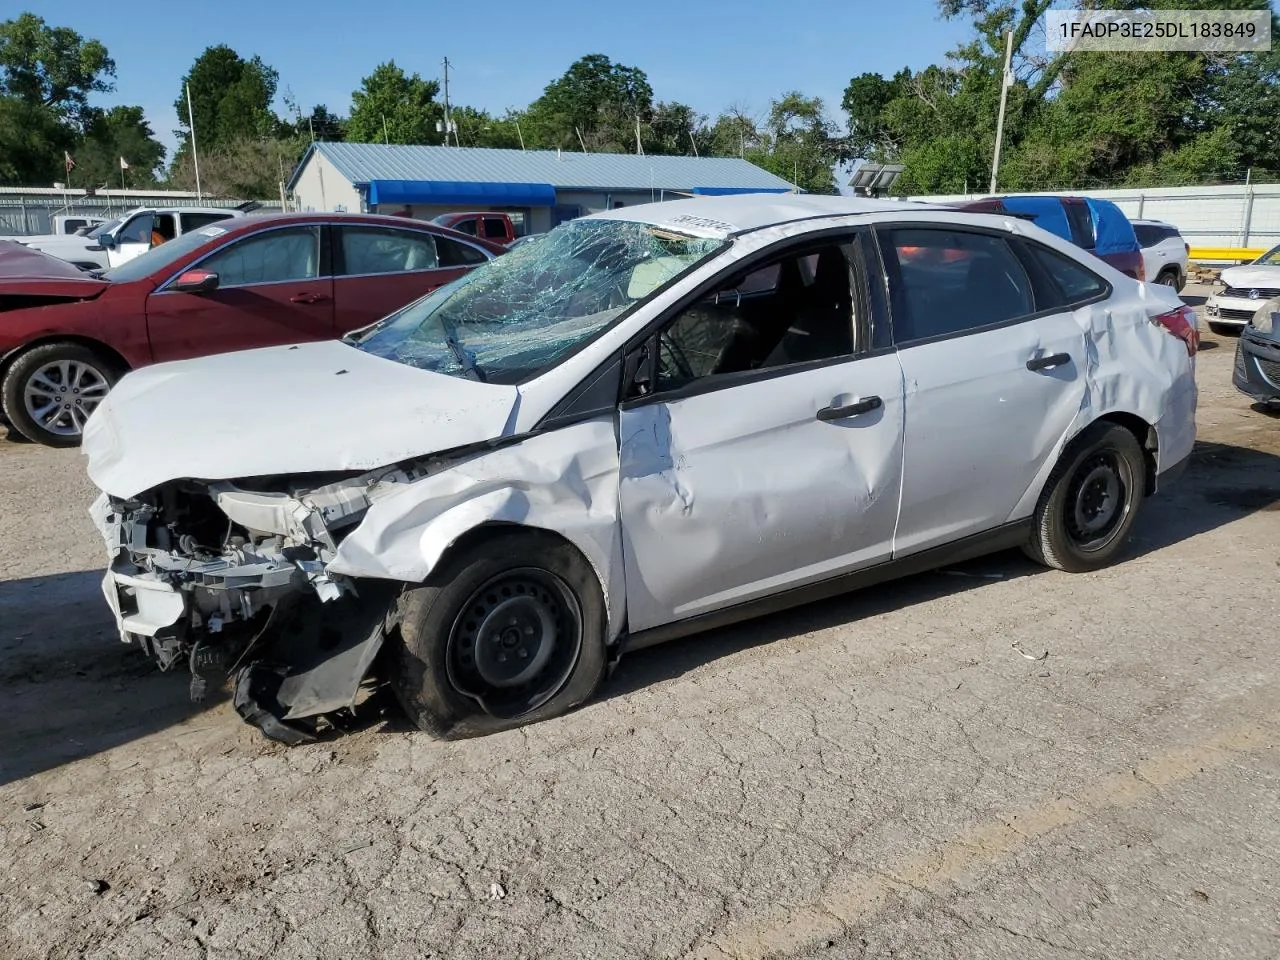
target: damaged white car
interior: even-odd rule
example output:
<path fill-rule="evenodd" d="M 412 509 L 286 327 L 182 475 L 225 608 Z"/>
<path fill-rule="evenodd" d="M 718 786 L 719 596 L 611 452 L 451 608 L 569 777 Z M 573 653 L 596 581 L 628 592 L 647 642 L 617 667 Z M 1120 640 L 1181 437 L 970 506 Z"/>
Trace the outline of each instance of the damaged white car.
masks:
<path fill-rule="evenodd" d="M 743 196 L 636 206 L 572 221 L 341 341 L 263 349 L 148 367 L 127 375 L 90 418 L 82 447 L 102 496 L 92 510 L 111 557 L 104 588 L 124 640 L 138 643 L 164 667 L 190 669 L 194 693 L 230 674 L 237 710 L 273 738 L 296 742 L 342 719 L 372 682 L 387 681 L 418 727 L 445 738 L 480 734 L 556 715 L 590 698 L 621 651 L 1012 545 L 1061 570 L 1092 570 L 1117 558 L 1143 499 L 1182 468 L 1194 444 L 1194 319 L 1168 287 L 1140 284 L 1024 220 L 888 202 L 803 196 Z"/>

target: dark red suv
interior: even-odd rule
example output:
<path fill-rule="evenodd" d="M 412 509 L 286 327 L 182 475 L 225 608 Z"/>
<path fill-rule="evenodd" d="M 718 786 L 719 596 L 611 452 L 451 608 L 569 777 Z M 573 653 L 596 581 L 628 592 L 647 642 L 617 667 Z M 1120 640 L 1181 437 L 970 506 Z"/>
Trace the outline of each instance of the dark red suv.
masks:
<path fill-rule="evenodd" d="M 88 416 L 124 372 L 148 364 L 256 347 L 333 338 L 377 320 L 505 251 L 502 246 L 427 223 L 388 216 L 331 214 L 279 214 L 226 220 L 185 234 L 99 276 L 87 275 L 66 264 L 9 243 L 0 258 L 0 396 L 5 420 L 28 439 L 56 446 L 76 446 Z"/>

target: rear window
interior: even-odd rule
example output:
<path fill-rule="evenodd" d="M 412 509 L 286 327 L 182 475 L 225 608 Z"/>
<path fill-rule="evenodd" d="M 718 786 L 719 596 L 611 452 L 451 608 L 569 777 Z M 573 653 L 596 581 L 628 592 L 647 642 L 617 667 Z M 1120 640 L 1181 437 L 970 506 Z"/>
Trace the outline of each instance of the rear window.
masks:
<path fill-rule="evenodd" d="M 1166 240 L 1178 237 L 1177 231 L 1171 227 L 1149 224 L 1142 224 L 1134 223 L 1133 227 L 1140 244 L 1144 247 L 1154 246 Z"/>
<path fill-rule="evenodd" d="M 483 220 L 484 236 L 491 239 L 505 239 L 507 236 L 507 227 L 505 221 L 497 218 L 486 218 Z"/>
<path fill-rule="evenodd" d="M 1054 302 L 1036 304 L 1041 309 L 1060 306 L 1069 306 L 1089 301 L 1106 292 L 1107 283 L 1072 258 L 1038 244 L 1026 243 L 1026 247 L 1035 263 L 1044 271 L 1050 288 L 1046 293 Z"/>

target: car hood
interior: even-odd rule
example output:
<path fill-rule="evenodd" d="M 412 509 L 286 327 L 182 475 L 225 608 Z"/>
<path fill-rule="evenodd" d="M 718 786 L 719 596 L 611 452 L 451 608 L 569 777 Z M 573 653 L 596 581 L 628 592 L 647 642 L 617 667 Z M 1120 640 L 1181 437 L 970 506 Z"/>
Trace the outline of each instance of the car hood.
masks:
<path fill-rule="evenodd" d="M 269 475 L 369 470 L 403 460 L 500 437 L 511 430 L 519 400 L 517 387 L 487 384 L 430 372 L 377 357 L 336 340 L 231 353 L 145 367 L 124 377 L 92 415 L 84 431 L 82 451 L 88 458 L 88 474 L 99 488 L 117 497 L 130 497 L 173 479 L 225 480 Z"/>
<path fill-rule="evenodd" d="M 1242 265 L 1222 270 L 1220 275 L 1223 282 L 1228 286 L 1237 288 L 1266 287 L 1271 288 L 1280 287 L 1280 266 L 1256 265 Z"/>
<path fill-rule="evenodd" d="M 93 299 L 110 286 L 109 282 L 91 276 L 68 262 L 16 243 L 0 241 L 0 309 L 4 308 L 4 295 L 20 295 L 24 298 L 32 297 L 53 298 L 45 302 Z"/>

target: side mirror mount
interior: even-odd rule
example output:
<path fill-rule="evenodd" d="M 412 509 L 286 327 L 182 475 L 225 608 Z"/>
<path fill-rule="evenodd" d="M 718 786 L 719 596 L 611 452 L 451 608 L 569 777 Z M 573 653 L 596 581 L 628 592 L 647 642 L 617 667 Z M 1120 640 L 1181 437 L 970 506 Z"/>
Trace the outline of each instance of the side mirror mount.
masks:
<path fill-rule="evenodd" d="M 220 279 L 217 273 L 196 268 L 185 271 L 171 284 L 169 289 L 182 292 L 195 293 L 209 293 L 218 287 Z"/>
<path fill-rule="evenodd" d="M 652 378 L 650 358 L 650 342 L 646 343 L 626 355 L 624 363 L 623 378 L 624 394 L 626 398 L 633 399 L 646 396 L 652 392 Z"/>

